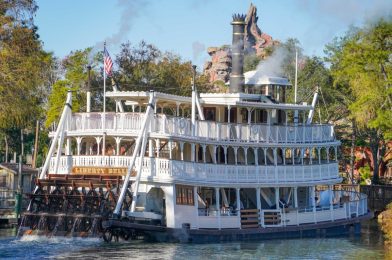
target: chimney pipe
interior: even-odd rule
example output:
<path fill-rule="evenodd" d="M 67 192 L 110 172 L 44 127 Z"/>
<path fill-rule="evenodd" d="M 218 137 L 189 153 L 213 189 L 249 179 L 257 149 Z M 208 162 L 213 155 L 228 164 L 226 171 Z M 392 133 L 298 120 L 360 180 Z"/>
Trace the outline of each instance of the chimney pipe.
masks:
<path fill-rule="evenodd" d="M 88 72 L 88 77 L 87 88 L 86 99 L 87 97 L 86 112 L 89 113 L 90 113 L 91 109 L 91 68 L 93 68 L 89 65 L 87 66 Z"/>
<path fill-rule="evenodd" d="M 245 18 L 247 16 L 240 14 L 233 14 L 233 21 L 230 23 L 233 27 L 232 53 L 232 68 L 230 78 L 230 93 L 238 93 L 244 91 L 244 78 L 243 71 L 244 49 L 244 42 Z"/>

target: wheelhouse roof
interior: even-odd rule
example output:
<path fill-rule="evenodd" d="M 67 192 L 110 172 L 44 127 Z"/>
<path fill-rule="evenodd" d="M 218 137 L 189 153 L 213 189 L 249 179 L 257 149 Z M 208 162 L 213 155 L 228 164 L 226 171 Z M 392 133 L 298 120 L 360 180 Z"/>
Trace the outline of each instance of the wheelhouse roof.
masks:
<path fill-rule="evenodd" d="M 231 106 L 246 107 L 270 109 L 295 110 L 309 110 L 313 107 L 309 105 L 304 105 L 283 103 L 265 102 L 269 99 L 264 96 L 259 94 L 237 93 L 201 93 L 199 100 L 202 105 L 221 106 Z M 106 93 L 106 96 L 114 99 L 124 101 L 128 105 L 142 105 L 148 102 L 150 92 L 134 91 L 112 91 Z M 178 105 L 185 107 L 191 106 L 191 97 L 187 97 L 159 92 L 154 92 L 158 105 L 163 106 L 174 107 Z"/>

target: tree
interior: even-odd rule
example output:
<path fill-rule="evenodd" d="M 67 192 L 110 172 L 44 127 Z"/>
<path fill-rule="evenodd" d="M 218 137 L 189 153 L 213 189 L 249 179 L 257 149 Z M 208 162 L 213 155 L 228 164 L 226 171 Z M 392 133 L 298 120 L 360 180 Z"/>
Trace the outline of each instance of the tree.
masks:
<path fill-rule="evenodd" d="M 116 62 L 119 70 L 114 73 L 114 78 L 119 84 L 122 90 L 145 91 L 151 90 L 160 91 L 173 94 L 189 96 L 191 92 L 192 64 L 186 61 L 184 62 L 179 56 L 169 52 L 163 53 L 154 46 L 143 41 L 135 47 L 129 42 L 122 44 L 120 54 L 116 56 Z M 197 73 L 196 82 L 199 92 L 203 92 L 209 90 L 208 79 L 204 76 Z"/>
<path fill-rule="evenodd" d="M 60 66 L 63 74 L 64 74 L 63 79 L 57 81 L 53 84 L 50 96 L 49 96 L 46 122 L 45 124 L 47 128 L 54 122 L 58 121 L 66 99 L 67 92 L 72 91 L 73 98 L 72 103 L 73 112 L 78 112 L 81 110 L 85 110 L 86 102 L 86 87 L 88 79 L 88 65 L 94 67 L 98 67 L 97 65 L 102 58 L 100 54 L 96 55 L 91 62 L 88 57 L 91 56 L 92 48 L 85 48 L 87 49 L 73 51 L 66 57 L 61 62 Z M 92 96 L 93 100 L 100 99 L 96 97 L 102 92 L 102 88 L 100 88 L 102 80 L 99 75 L 99 71 L 93 69 L 91 70 Z M 97 106 L 96 102 L 92 102 L 94 106 Z"/>
<path fill-rule="evenodd" d="M 360 130 L 366 138 L 372 151 L 374 165 L 373 166 L 373 182 L 378 183 L 379 164 L 382 159 L 386 149 L 385 142 L 392 138 L 392 93 L 391 84 L 392 62 L 391 58 L 392 48 L 392 22 L 384 19 L 380 19 L 375 23 L 360 29 L 353 29 L 342 38 L 334 44 L 335 48 L 330 48 L 328 53 L 335 85 L 346 85 L 349 87 L 353 100 L 349 106 L 350 116 L 355 122 Z"/>
<path fill-rule="evenodd" d="M 34 0 L 5 0 L 0 3 L 0 109 L 0 131 L 4 137 L 4 143 L 9 144 L 9 152 L 15 151 L 20 152 L 18 145 L 11 140 L 11 136 L 18 135 L 20 140 L 21 129 L 32 128 L 35 124 L 35 120 L 42 117 L 44 110 L 42 109 L 46 100 L 47 94 L 46 90 L 49 82 L 48 71 L 52 69 L 53 59 L 52 54 L 44 51 L 35 25 L 33 19 L 37 6 Z"/>

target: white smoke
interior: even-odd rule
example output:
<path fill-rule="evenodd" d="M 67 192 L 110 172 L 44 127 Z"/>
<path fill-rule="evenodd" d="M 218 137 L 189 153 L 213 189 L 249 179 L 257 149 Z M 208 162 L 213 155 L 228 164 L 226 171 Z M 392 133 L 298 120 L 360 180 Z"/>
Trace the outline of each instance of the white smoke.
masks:
<path fill-rule="evenodd" d="M 106 46 L 110 47 L 111 46 L 120 44 L 124 40 L 128 33 L 131 29 L 133 20 L 140 16 L 141 11 L 144 10 L 149 3 L 149 0 L 117 0 L 117 6 L 119 6 L 121 10 L 121 14 L 119 22 L 118 30 L 110 36 L 108 36 L 103 40 L 95 43 L 89 56 L 89 62 L 91 63 L 93 58 L 97 52 L 102 51 L 106 41 Z"/>
<path fill-rule="evenodd" d="M 392 2 L 389 0 L 364 0 L 360 1 L 356 0 L 333 0 L 323 1 L 303 0 L 299 0 L 299 5 L 301 9 L 306 10 L 314 16 L 320 18 L 320 14 L 324 13 L 324 19 L 331 21 L 335 21 L 336 20 L 347 25 L 360 23 L 361 22 L 371 20 L 375 20 L 379 18 L 391 15 L 392 11 Z"/>
<path fill-rule="evenodd" d="M 193 59 L 194 61 L 198 60 L 205 50 L 206 48 L 204 44 L 198 41 L 196 41 L 192 43 L 192 47 Z"/>
<path fill-rule="evenodd" d="M 263 76 L 270 76 L 281 77 L 283 74 L 283 66 L 285 61 L 289 54 L 289 53 L 286 48 L 281 47 L 277 47 L 274 51 L 272 55 L 267 58 L 266 60 L 262 60 L 258 65 L 256 69 L 256 72 L 252 78 L 256 78 L 255 79 L 259 78 Z"/>

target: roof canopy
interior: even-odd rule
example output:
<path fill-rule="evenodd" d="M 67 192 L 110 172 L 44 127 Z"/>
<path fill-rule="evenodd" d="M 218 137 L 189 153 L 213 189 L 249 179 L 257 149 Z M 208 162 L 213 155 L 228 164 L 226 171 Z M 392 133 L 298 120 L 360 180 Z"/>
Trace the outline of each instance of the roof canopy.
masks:
<path fill-rule="evenodd" d="M 254 70 L 253 71 L 249 71 L 245 73 L 244 72 L 245 81 L 245 85 L 274 85 L 287 86 L 291 86 L 287 78 L 271 76 L 262 75 L 262 73 L 258 71 Z"/>

